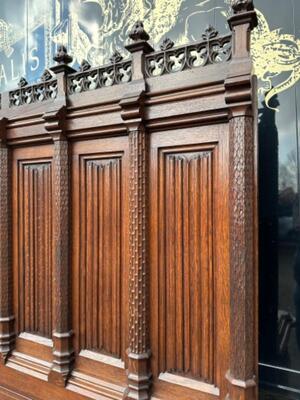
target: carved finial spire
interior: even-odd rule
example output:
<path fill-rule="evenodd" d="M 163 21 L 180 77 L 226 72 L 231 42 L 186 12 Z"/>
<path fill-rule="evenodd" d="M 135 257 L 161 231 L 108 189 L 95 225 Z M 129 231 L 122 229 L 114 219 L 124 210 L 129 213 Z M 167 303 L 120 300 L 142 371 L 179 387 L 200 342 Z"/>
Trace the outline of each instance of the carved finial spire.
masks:
<path fill-rule="evenodd" d="M 154 50 L 148 41 L 150 37 L 146 31 L 145 32 L 144 26 L 142 21 L 137 21 L 134 25 L 128 36 L 132 40 L 125 47 L 132 55 L 132 81 L 139 80 L 144 80 L 145 76 L 145 62 L 144 58 L 146 54 L 153 52 Z M 145 86 L 145 80 L 144 83 Z"/>
<path fill-rule="evenodd" d="M 134 25 L 132 29 L 129 34 L 129 38 L 136 42 L 139 41 L 148 41 L 150 38 L 147 32 L 145 31 L 143 22 L 141 21 L 137 21 Z"/>
<path fill-rule="evenodd" d="M 91 67 L 90 63 L 85 59 L 83 59 L 80 66 L 80 70 L 81 72 L 88 71 Z"/>
<path fill-rule="evenodd" d="M 18 87 L 21 88 L 22 88 L 28 85 L 28 84 L 27 80 L 23 77 L 21 77 L 18 83 Z"/>
<path fill-rule="evenodd" d="M 237 14 L 249 11 L 253 11 L 254 9 L 254 7 L 253 0 L 233 0 L 232 3 L 232 7 L 234 14 Z"/>
<path fill-rule="evenodd" d="M 218 31 L 211 25 L 209 25 L 205 30 L 203 34 L 202 33 L 202 38 L 207 41 L 212 39 L 218 36 Z"/>
<path fill-rule="evenodd" d="M 68 54 L 67 51 L 66 47 L 62 45 L 60 45 L 56 54 L 53 59 L 55 61 L 59 64 L 68 64 L 72 62 L 73 61 L 73 57 Z"/>
<path fill-rule="evenodd" d="M 110 62 L 114 64 L 115 64 L 123 60 L 123 56 L 117 51 L 116 50 L 110 58 Z"/>
<path fill-rule="evenodd" d="M 240 36 L 247 35 L 246 40 L 248 44 L 247 47 L 247 51 L 249 50 L 250 42 L 250 32 L 248 32 L 249 26 L 250 24 L 250 31 L 257 26 L 258 22 L 253 2 L 253 0 L 232 0 L 231 4 L 233 12 L 233 14 L 229 17 L 228 22 L 231 30 L 235 31 L 235 27 L 244 25 L 245 29 L 244 33 L 239 32 L 238 37 L 233 38 L 240 43 L 244 43 Z M 235 51 L 240 51 L 241 49 L 240 45 L 234 47 Z"/>
<path fill-rule="evenodd" d="M 40 78 L 41 81 L 44 82 L 51 80 L 53 77 L 53 76 L 49 70 L 47 69 L 45 69 L 41 77 Z"/>
<path fill-rule="evenodd" d="M 174 47 L 174 42 L 169 38 L 165 38 L 162 43 L 160 47 L 161 50 L 164 51 L 168 50 Z"/>

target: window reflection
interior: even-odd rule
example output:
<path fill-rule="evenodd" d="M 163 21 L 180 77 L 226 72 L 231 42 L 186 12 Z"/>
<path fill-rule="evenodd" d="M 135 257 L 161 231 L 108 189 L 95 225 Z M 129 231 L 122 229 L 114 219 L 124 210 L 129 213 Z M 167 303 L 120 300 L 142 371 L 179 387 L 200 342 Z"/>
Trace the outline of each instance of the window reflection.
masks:
<path fill-rule="evenodd" d="M 271 100 L 268 108 L 264 101 L 259 111 L 259 178 L 260 191 L 259 201 L 260 245 L 260 342 L 261 380 L 263 384 L 289 388 L 300 392 L 299 372 L 300 368 L 300 229 L 299 206 L 299 186 L 298 182 L 299 164 L 296 130 L 294 135 L 289 135 L 287 143 L 284 130 L 279 131 L 277 121 L 288 126 L 288 122 L 285 118 L 285 113 L 276 112 L 275 109 L 281 109 L 279 99 L 276 94 Z"/>
<path fill-rule="evenodd" d="M 262 107 L 259 111 L 259 172 L 259 185 L 260 189 L 259 198 L 259 208 L 260 238 L 259 257 L 260 265 L 265 265 L 260 270 L 260 291 L 261 299 L 260 320 L 260 348 L 261 360 L 264 362 L 272 362 L 273 358 L 276 353 L 276 335 L 273 333 L 277 331 L 277 319 L 278 299 L 276 295 L 278 288 L 278 257 L 277 253 L 278 237 L 278 132 L 275 120 L 276 113 L 274 109 L 269 109 L 263 101 Z M 278 95 L 272 99 L 272 104 L 274 108 L 279 106 Z M 270 291 L 266 290 L 267 287 L 273 288 Z"/>

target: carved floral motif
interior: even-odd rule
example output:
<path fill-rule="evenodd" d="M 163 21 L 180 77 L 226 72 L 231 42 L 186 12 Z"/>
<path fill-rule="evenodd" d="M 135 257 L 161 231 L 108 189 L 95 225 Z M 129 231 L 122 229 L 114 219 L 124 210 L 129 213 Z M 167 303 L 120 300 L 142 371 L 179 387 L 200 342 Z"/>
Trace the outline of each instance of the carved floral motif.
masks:
<path fill-rule="evenodd" d="M 43 83 L 44 82 L 51 80 L 53 77 L 53 76 L 49 70 L 47 69 L 46 68 L 40 79 Z"/>
<path fill-rule="evenodd" d="M 164 39 L 160 47 L 161 50 L 164 51 L 168 50 L 174 47 L 174 43 L 171 39 L 167 38 L 165 39 Z"/>
<path fill-rule="evenodd" d="M 90 68 L 91 70 L 91 66 L 90 64 L 87 60 L 83 59 L 80 66 L 80 70 L 81 72 L 88 71 Z"/>
<path fill-rule="evenodd" d="M 123 59 L 122 55 L 117 51 L 116 50 L 110 58 L 110 62 L 114 64 L 121 62 Z"/>
<path fill-rule="evenodd" d="M 202 38 L 207 41 L 208 41 L 218 36 L 218 31 L 211 25 L 209 25 L 205 30 L 203 34 L 202 33 Z"/>
<path fill-rule="evenodd" d="M 23 77 L 21 77 L 19 82 L 18 83 L 18 87 L 22 88 L 28 85 L 28 84 L 27 80 Z"/>

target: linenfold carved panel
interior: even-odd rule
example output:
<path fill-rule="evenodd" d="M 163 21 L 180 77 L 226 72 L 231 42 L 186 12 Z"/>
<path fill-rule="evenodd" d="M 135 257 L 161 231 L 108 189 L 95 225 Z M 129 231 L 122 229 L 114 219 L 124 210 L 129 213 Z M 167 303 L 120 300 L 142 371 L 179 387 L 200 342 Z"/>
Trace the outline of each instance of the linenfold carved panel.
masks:
<path fill-rule="evenodd" d="M 52 334 L 52 225 L 52 170 L 50 161 L 41 162 L 31 161 L 19 161 L 18 166 L 18 180 L 17 184 L 18 194 L 18 283 L 19 297 L 18 314 L 17 318 L 20 332 L 24 331 L 41 335 L 50 338 Z"/>
<path fill-rule="evenodd" d="M 121 292 L 121 281 L 122 249 L 121 234 L 122 230 L 121 209 L 121 180 L 122 154 L 115 154 L 111 156 L 80 156 L 80 225 L 79 288 L 79 307 L 80 329 L 80 347 L 103 352 L 121 358 L 121 337 L 122 333 L 121 322 L 122 315 Z"/>
<path fill-rule="evenodd" d="M 160 354 L 165 354 L 165 358 L 161 358 L 160 371 L 177 373 L 203 380 L 208 383 L 214 383 L 214 268 L 212 227 L 213 223 L 213 149 L 202 149 L 198 147 L 194 149 L 166 150 L 160 151 L 159 160 L 161 178 L 159 191 L 160 195 L 159 219 L 162 224 L 159 231 L 159 252 L 160 256 L 159 269 L 159 312 L 160 327 L 164 330 L 163 339 L 160 343 Z"/>

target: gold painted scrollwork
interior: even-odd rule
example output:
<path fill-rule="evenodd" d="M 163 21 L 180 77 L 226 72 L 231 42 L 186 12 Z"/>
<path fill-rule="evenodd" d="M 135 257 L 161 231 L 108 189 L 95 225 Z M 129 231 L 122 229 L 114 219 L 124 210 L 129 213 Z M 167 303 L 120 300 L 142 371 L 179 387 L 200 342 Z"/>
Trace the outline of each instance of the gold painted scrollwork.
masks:
<path fill-rule="evenodd" d="M 259 93 L 266 93 L 265 102 L 271 109 L 270 102 L 271 98 L 280 93 L 290 88 L 298 82 L 300 78 L 300 40 L 295 38 L 293 35 L 281 33 L 281 29 L 270 30 L 269 25 L 264 15 L 257 9 L 259 23 L 257 29 L 253 31 L 251 45 L 254 64 L 255 72 L 260 82 Z M 283 77 L 280 83 L 273 87 L 272 77 Z"/>

